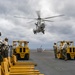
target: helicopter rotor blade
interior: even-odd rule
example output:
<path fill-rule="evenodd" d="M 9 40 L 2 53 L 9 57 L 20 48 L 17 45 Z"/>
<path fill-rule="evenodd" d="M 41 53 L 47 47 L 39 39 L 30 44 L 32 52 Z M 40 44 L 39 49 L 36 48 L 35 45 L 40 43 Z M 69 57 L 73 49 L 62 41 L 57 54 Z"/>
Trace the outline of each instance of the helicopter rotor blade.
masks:
<path fill-rule="evenodd" d="M 40 17 L 40 11 L 37 11 L 37 15 L 39 19 Z"/>
<path fill-rule="evenodd" d="M 43 18 L 44 19 L 48 19 L 58 17 L 65 16 L 63 15 L 56 15 L 58 16 L 54 16 Z"/>
<path fill-rule="evenodd" d="M 47 20 L 42 20 L 45 21 L 49 22 L 53 22 L 55 21 Z"/>
<path fill-rule="evenodd" d="M 14 16 L 15 18 L 19 18 L 28 19 L 32 19 L 37 20 L 37 18 L 28 18 L 21 16 Z"/>
<path fill-rule="evenodd" d="M 16 18 L 22 18 L 26 19 L 26 17 L 20 16 L 13 16 Z"/>

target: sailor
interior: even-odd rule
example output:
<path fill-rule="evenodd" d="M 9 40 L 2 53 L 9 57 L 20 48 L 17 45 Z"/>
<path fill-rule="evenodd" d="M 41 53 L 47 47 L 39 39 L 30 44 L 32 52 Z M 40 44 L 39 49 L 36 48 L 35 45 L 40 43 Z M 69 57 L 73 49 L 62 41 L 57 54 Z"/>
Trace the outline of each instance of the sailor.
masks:
<path fill-rule="evenodd" d="M 64 42 L 62 48 L 62 54 L 64 57 L 66 61 L 67 59 L 67 55 L 66 51 L 67 45 L 66 41 L 62 41 Z"/>
<path fill-rule="evenodd" d="M 53 46 L 55 57 L 56 59 L 57 57 L 57 46 L 55 42 Z"/>
<path fill-rule="evenodd" d="M 0 37 L 0 65 L 3 60 L 2 53 L 2 45 L 3 45 L 1 37 Z M 1 36 L 1 32 L 0 31 L 0 36 Z"/>
<path fill-rule="evenodd" d="M 3 47 L 3 57 L 6 57 L 4 58 L 8 57 L 8 51 L 9 49 L 8 38 L 5 38 L 3 42 L 4 46 Z"/>
<path fill-rule="evenodd" d="M 0 42 L 2 42 L 2 39 L 0 37 Z M 1 33 L 0 31 L 0 35 L 1 37 Z"/>
<path fill-rule="evenodd" d="M 0 35 L 1 37 L 1 33 L 0 31 Z"/>

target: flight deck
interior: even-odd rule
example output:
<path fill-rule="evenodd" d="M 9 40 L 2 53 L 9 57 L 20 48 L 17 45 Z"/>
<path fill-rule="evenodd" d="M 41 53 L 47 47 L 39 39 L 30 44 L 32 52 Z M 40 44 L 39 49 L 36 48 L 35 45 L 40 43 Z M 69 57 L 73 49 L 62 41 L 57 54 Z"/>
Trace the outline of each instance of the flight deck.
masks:
<path fill-rule="evenodd" d="M 30 54 L 30 60 L 28 61 L 32 61 L 36 63 L 37 63 L 36 69 L 37 68 L 39 70 L 41 70 L 39 71 L 45 75 L 75 75 L 75 60 L 67 60 L 67 61 L 60 59 L 55 59 L 54 54 L 54 52 L 52 50 L 50 51 L 37 52 L 36 50 L 32 50 Z"/>

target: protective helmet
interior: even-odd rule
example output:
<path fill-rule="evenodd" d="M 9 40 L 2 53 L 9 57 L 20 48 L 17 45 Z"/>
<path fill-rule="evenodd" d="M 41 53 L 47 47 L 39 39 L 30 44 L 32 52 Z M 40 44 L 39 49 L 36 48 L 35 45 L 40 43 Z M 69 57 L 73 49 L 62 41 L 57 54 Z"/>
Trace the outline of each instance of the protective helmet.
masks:
<path fill-rule="evenodd" d="M 8 38 L 5 38 L 5 41 L 8 41 Z"/>
<path fill-rule="evenodd" d="M 56 44 L 55 42 L 54 44 Z"/>

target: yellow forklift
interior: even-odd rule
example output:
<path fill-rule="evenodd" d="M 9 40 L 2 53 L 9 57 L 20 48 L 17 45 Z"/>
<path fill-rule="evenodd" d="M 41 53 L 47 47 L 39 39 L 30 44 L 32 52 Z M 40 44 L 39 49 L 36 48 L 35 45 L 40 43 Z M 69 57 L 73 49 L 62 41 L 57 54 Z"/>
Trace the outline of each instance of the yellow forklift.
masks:
<path fill-rule="evenodd" d="M 14 56 L 15 54 L 18 60 L 22 59 L 29 60 L 30 54 L 30 50 L 28 46 L 28 43 L 30 42 L 26 41 L 13 41 L 13 50 L 12 51 L 14 52 L 12 52 Z"/>
<path fill-rule="evenodd" d="M 65 42 L 67 43 L 66 53 L 67 57 L 67 59 L 75 59 L 75 49 L 74 42 L 72 41 L 59 41 L 56 43 L 57 47 L 56 52 L 55 52 L 57 57 L 55 58 L 61 59 L 65 59 L 65 58 L 62 53 L 62 47 Z"/>

